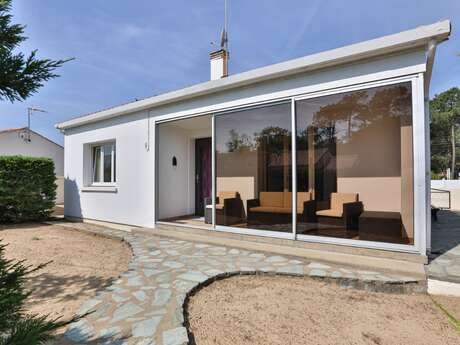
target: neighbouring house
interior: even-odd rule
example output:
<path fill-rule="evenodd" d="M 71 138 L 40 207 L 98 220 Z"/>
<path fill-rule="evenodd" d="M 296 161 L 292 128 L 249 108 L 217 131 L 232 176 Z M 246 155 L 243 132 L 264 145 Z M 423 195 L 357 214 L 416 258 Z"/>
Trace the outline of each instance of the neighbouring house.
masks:
<path fill-rule="evenodd" d="M 216 231 L 286 239 L 282 243 L 314 242 L 321 246 L 337 245 L 367 248 L 425 256 L 430 248 L 430 171 L 428 94 L 436 46 L 449 38 L 451 28 L 449 20 L 234 75 L 227 76 L 228 52 L 224 49 L 211 53 L 211 80 L 194 86 L 107 109 L 57 124 L 65 136 L 65 216 L 154 228 L 160 224 L 208 229 L 210 237 Z"/>
<path fill-rule="evenodd" d="M 52 159 L 54 163 L 55 169 L 57 188 L 56 203 L 61 205 L 64 201 L 64 147 L 60 145 L 40 134 L 26 127 L 22 128 L 0 129 L 0 156 L 7 156 L 18 155 L 34 157 L 44 157 Z"/>

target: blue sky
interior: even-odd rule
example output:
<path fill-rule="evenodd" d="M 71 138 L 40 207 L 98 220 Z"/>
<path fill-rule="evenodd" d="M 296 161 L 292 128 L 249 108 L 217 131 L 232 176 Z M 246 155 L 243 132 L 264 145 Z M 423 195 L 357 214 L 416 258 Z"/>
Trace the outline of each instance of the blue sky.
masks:
<path fill-rule="evenodd" d="M 59 143 L 63 143 L 63 137 L 53 126 L 57 122 L 115 105 L 195 84 L 209 79 L 209 52 L 213 49 L 209 42 L 218 40 L 223 20 L 223 0 L 183 0 L 155 1 L 147 0 L 125 1 L 117 0 L 65 1 L 59 0 L 17 1 L 13 3 L 14 22 L 27 25 L 26 34 L 29 38 L 19 49 L 27 53 L 36 48 L 41 57 L 57 58 L 76 57 L 75 61 L 69 62 L 57 72 L 62 76 L 49 82 L 34 96 L 21 103 L 0 102 L 0 128 L 20 127 L 26 124 L 27 107 L 31 105 L 48 110 L 47 114 L 37 113 L 32 120 L 32 128 Z M 432 95 L 453 86 L 460 86 L 460 42 L 457 25 L 460 25 L 460 0 L 387 0 L 383 1 L 347 0 L 284 0 L 229 0 L 229 28 L 230 70 L 231 74 L 401 31 L 444 19 L 451 19 L 453 26 L 453 32 L 449 41 L 438 47 L 431 89 Z"/>

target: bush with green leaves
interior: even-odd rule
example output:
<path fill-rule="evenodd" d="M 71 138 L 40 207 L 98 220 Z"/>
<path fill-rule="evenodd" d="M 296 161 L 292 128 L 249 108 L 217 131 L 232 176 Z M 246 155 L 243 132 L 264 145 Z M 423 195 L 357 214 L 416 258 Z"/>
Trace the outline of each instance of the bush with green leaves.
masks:
<path fill-rule="evenodd" d="M 52 160 L 48 158 L 42 158 L 18 156 L 0 156 L 0 223 L 5 223 L 31 221 L 38 221 L 46 219 L 50 216 L 55 205 L 56 191 L 57 186 L 55 182 L 56 178 L 54 171 L 54 164 Z"/>

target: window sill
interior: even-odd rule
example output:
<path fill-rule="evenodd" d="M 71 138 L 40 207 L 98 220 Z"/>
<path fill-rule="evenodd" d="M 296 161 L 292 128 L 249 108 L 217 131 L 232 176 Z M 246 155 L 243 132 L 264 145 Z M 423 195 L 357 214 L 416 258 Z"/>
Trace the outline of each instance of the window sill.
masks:
<path fill-rule="evenodd" d="M 117 193 L 117 187 L 115 186 L 88 186 L 81 188 L 82 193 L 83 192 L 98 192 L 113 193 Z"/>

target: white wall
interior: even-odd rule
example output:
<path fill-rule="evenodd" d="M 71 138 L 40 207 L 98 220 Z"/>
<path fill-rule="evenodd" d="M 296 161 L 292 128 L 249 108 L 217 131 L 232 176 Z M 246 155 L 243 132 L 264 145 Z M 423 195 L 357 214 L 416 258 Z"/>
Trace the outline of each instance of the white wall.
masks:
<path fill-rule="evenodd" d="M 140 112 L 127 117 L 111 119 L 102 123 L 76 128 L 66 131 L 65 144 L 65 216 L 93 219 L 140 226 L 153 226 L 153 183 L 153 136 L 151 131 L 149 139 L 147 112 Z M 97 192 L 81 191 L 85 187 L 84 178 L 84 145 L 105 140 L 116 140 L 116 173 L 117 177 L 116 192 Z M 150 138 L 150 150 L 145 149 Z"/>
<path fill-rule="evenodd" d="M 64 202 L 64 189 L 65 181 L 64 176 L 58 176 L 56 179 L 56 183 L 57 187 L 56 192 L 56 196 L 55 203 L 58 204 L 63 204 Z"/>
<path fill-rule="evenodd" d="M 203 129 L 190 129 L 178 127 L 173 122 L 160 124 L 158 131 L 158 176 L 159 180 L 158 189 L 158 219 L 163 219 L 167 218 L 193 214 L 195 213 L 195 138 L 211 137 L 210 123 L 211 119 L 209 117 L 209 128 Z M 172 166 L 172 158 L 174 155 L 177 159 L 178 165 L 175 167 Z"/>
<path fill-rule="evenodd" d="M 191 201 L 189 197 L 191 193 L 190 174 L 190 158 L 191 145 L 190 140 L 185 130 L 174 126 L 164 124 L 159 127 L 159 139 L 158 160 L 159 166 L 158 173 L 159 183 L 158 190 L 159 202 L 158 209 L 159 213 L 158 218 L 161 219 L 190 214 L 191 213 Z M 174 155 L 177 159 L 178 165 L 174 168 L 171 161 Z"/>
<path fill-rule="evenodd" d="M 45 157 L 50 158 L 53 160 L 55 167 L 55 174 L 58 176 L 63 176 L 64 172 L 64 148 L 61 146 L 33 132 L 30 133 L 30 142 L 25 141 L 19 137 L 20 131 L 0 132 L 0 155 L 19 155 L 35 157 Z"/>
<path fill-rule="evenodd" d="M 434 188 L 450 192 L 451 204 L 451 210 L 460 210 L 460 180 L 431 180 L 431 188 Z M 439 193 L 431 192 L 431 205 L 439 207 L 444 208 L 448 207 L 448 195 L 445 193 Z"/>

